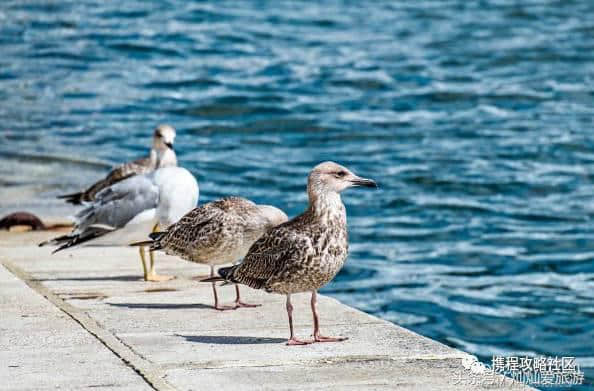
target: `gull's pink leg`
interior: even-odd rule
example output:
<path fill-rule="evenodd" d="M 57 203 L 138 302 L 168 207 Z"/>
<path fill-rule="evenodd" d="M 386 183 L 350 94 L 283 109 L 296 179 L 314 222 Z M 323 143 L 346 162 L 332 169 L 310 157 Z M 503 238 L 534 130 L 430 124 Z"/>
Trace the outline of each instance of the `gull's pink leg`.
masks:
<path fill-rule="evenodd" d="M 260 305 L 262 304 L 251 304 L 242 302 L 240 298 L 240 293 L 238 284 L 235 284 L 236 293 L 235 308 L 245 307 L 249 308 L 262 306 Z"/>
<path fill-rule="evenodd" d="M 311 307 L 313 315 L 314 325 L 314 342 L 337 342 L 346 340 L 349 337 L 329 337 L 321 336 L 319 330 L 319 320 L 317 311 L 316 307 L 317 301 L 317 292 L 313 290 L 311 298 Z"/>
<path fill-rule="evenodd" d="M 293 309 L 293 307 L 290 300 L 290 294 L 287 294 L 286 307 L 287 312 L 288 314 L 290 333 L 290 337 L 287 342 L 287 345 L 293 346 L 298 345 L 306 345 L 312 343 L 312 341 L 305 341 L 297 339 L 294 335 L 292 315 Z"/>
<path fill-rule="evenodd" d="M 214 309 L 221 311 L 228 310 L 232 310 L 237 308 L 238 307 L 227 306 L 223 306 L 219 305 L 217 292 L 215 282 L 212 282 L 212 286 L 214 298 Z M 214 266 L 210 265 L 210 277 L 214 277 Z"/>

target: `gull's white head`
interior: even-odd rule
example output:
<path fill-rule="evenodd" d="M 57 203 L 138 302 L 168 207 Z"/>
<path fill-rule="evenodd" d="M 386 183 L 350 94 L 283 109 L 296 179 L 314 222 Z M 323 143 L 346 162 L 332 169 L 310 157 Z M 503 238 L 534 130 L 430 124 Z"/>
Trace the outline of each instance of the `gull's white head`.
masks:
<path fill-rule="evenodd" d="M 347 168 L 332 161 L 329 161 L 318 164 L 310 173 L 308 179 L 308 192 L 310 197 L 329 192 L 339 193 L 350 187 L 372 187 L 377 188 L 376 182 L 370 179 L 363 178 L 356 175 Z"/>
<path fill-rule="evenodd" d="M 160 151 L 173 150 L 174 141 L 176 136 L 176 131 L 172 126 L 165 124 L 161 124 L 156 127 L 154 131 L 153 140 L 153 149 Z"/>

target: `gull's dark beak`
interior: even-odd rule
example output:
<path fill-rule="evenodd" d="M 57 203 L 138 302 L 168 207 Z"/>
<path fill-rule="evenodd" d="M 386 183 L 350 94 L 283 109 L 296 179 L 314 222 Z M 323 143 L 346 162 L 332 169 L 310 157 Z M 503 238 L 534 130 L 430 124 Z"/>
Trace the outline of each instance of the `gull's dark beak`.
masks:
<path fill-rule="evenodd" d="M 173 143 L 167 142 L 164 143 L 169 149 L 174 150 L 173 145 Z"/>
<path fill-rule="evenodd" d="M 351 180 L 354 186 L 369 187 L 374 188 L 378 188 L 378 186 L 376 182 L 370 179 L 363 178 L 359 177 L 355 177 L 355 178 Z"/>

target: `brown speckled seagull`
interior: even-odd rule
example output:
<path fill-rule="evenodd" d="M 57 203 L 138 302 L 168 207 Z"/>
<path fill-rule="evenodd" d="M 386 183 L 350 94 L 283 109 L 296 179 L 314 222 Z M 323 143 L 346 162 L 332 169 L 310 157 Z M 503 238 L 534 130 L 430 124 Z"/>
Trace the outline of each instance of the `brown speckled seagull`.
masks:
<path fill-rule="evenodd" d="M 84 191 L 75 193 L 58 196 L 58 198 L 65 199 L 66 202 L 78 205 L 84 202 L 90 202 L 95 200 L 96 194 L 116 183 L 133 176 L 152 172 L 159 168 L 173 166 L 177 166 L 177 160 L 176 155 L 173 149 L 173 143 L 176 136 L 175 129 L 169 125 L 164 124 L 159 126 L 154 130 L 153 137 L 153 144 L 149 156 L 122 164 L 113 169 L 107 176 L 92 185 Z"/>
<path fill-rule="evenodd" d="M 288 220 L 286 214 L 277 208 L 267 205 L 258 205 L 246 199 L 238 197 L 227 197 L 198 207 L 189 212 L 176 223 L 169 227 L 166 232 L 157 232 L 150 235 L 153 240 L 150 244 L 151 251 L 158 250 L 164 250 L 167 254 L 176 255 L 188 261 L 210 265 L 212 278 L 214 274 L 214 265 L 236 262 L 245 256 L 251 245 L 267 231 L 275 226 Z M 235 284 L 236 294 L 235 306 L 223 306 L 219 304 L 215 283 L 213 281 L 214 308 L 218 310 L 235 309 L 241 307 L 253 307 L 258 305 L 243 303 L 240 298 L 239 287 Z"/>
<path fill-rule="evenodd" d="M 325 162 L 316 166 L 309 175 L 307 188 L 309 199 L 308 209 L 302 214 L 293 219 L 270 230 L 254 243 L 241 264 L 231 267 L 219 268 L 218 273 L 222 276 L 203 280 L 209 282 L 223 280 L 247 285 L 255 289 L 263 289 L 268 292 L 286 295 L 286 308 L 288 315 L 290 334 L 287 345 L 302 345 L 314 342 L 327 342 L 344 341 L 346 337 L 327 337 L 320 335 L 318 314 L 316 307 L 317 290 L 333 279 L 342 267 L 347 257 L 348 243 L 346 212 L 340 196 L 341 191 L 354 186 L 377 187 L 376 183 L 372 180 L 359 177 L 344 167 L 334 162 Z M 313 314 L 314 326 L 313 341 L 298 340 L 294 335 L 292 316 L 291 293 L 311 292 L 311 307 Z"/>

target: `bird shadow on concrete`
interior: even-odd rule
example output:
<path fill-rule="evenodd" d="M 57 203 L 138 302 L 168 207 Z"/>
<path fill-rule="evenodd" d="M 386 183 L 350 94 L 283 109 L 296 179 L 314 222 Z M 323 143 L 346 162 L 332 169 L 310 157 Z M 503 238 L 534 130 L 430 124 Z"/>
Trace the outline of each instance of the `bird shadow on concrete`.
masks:
<path fill-rule="evenodd" d="M 286 342 L 287 338 L 252 337 L 250 336 L 228 336 L 230 335 L 222 336 L 210 335 L 206 336 L 192 335 L 185 335 L 175 334 L 175 335 L 186 339 L 186 341 L 196 343 L 215 344 L 230 345 L 253 344 L 276 344 Z"/>
<path fill-rule="evenodd" d="M 204 304 L 198 303 L 177 304 L 157 303 L 107 303 L 108 305 L 116 307 L 123 307 L 133 309 L 209 309 L 214 310 L 212 306 Z"/>
<path fill-rule="evenodd" d="M 142 281 L 142 277 L 138 276 L 107 276 L 103 277 L 78 277 L 56 278 L 43 278 L 35 279 L 35 281 L 41 281 L 39 282 L 48 281 Z"/>

